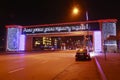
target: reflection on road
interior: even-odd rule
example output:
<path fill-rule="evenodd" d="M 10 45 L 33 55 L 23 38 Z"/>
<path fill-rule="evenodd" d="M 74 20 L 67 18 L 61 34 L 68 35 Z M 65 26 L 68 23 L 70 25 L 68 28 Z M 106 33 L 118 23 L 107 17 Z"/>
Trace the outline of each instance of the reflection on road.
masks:
<path fill-rule="evenodd" d="M 90 75 L 86 77 L 92 78 L 88 80 L 99 80 L 99 74 L 98 74 L 96 69 L 96 65 L 95 65 L 93 60 L 91 61 L 79 62 L 75 62 L 75 51 L 55 51 L 55 52 L 37 53 L 35 52 L 30 54 L 24 53 L 26 54 L 16 54 L 4 55 L 0 55 L 0 69 L 1 67 L 0 74 L 0 80 L 57 80 L 55 79 L 66 80 L 64 79 L 73 80 L 75 78 L 81 78 L 81 80 L 87 75 L 89 74 Z M 84 78 L 83 80 L 85 80 Z M 82 77 L 79 77 L 80 76 Z"/>

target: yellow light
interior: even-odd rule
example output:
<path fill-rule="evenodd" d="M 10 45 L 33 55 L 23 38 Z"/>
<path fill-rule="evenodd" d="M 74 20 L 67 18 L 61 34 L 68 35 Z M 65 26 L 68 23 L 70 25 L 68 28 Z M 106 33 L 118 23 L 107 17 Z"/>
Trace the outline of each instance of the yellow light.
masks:
<path fill-rule="evenodd" d="M 73 14 L 76 14 L 74 15 L 78 14 L 79 10 L 77 7 L 74 7 L 73 10 Z"/>
<path fill-rule="evenodd" d="M 47 43 L 46 42 L 46 37 L 43 37 L 43 44 Z"/>

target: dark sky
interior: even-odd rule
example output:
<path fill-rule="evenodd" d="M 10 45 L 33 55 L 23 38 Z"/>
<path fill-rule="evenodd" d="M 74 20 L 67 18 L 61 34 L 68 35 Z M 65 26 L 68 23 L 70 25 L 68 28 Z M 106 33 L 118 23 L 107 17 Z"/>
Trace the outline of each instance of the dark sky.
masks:
<path fill-rule="evenodd" d="M 27 0 L 9 0 L 5 0 L 0 2 L 0 23 L 7 24 L 18 24 L 22 25 L 37 24 L 51 23 L 62 22 L 77 21 L 81 21 L 85 19 L 85 11 L 88 11 L 89 15 L 89 19 L 91 20 L 100 19 L 111 18 L 115 18 L 119 19 L 120 17 L 120 2 L 114 0 L 110 1 L 112 0 Z M 73 18 L 71 18 L 71 11 L 72 7 L 75 3 L 75 5 L 78 4 L 82 11 L 81 15 L 78 16 L 77 19 Z"/>
<path fill-rule="evenodd" d="M 3 29 L 5 25 L 12 24 L 25 25 L 29 25 L 34 24 L 32 25 L 39 24 L 57 23 L 65 22 L 78 21 L 84 21 L 85 19 L 85 12 L 88 11 L 89 16 L 89 20 L 106 19 L 111 18 L 115 18 L 119 20 L 120 18 L 120 4 L 119 0 L 6 0 L 2 1 L 2 0 L 0 2 L 0 29 Z M 71 17 L 71 12 L 73 4 L 74 5 L 80 6 L 78 7 L 81 8 L 81 14 L 76 17 Z M 2 35 L 2 31 L 0 34 L 1 35 Z"/>

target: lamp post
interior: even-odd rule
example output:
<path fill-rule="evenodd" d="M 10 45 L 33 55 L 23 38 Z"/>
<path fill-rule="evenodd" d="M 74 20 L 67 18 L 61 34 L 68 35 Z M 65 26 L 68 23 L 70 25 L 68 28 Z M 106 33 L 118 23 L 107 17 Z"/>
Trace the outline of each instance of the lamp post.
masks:
<path fill-rule="evenodd" d="M 80 14 L 80 8 L 76 6 L 74 6 L 73 9 L 72 14 L 75 16 L 79 14 Z M 86 25 L 88 29 L 87 30 L 87 36 L 86 36 L 88 39 L 88 43 L 89 41 L 89 25 L 87 23 Z M 85 12 L 85 18 L 87 22 L 89 20 L 88 15 L 88 11 Z M 88 45 L 88 50 L 89 48 L 89 43 Z"/>
<path fill-rule="evenodd" d="M 89 30 L 89 24 L 87 24 L 86 23 L 87 29 L 88 27 L 87 32 L 88 44 L 88 52 L 90 49 L 90 43 Z M 86 20 L 87 22 L 89 20 L 88 16 L 88 12 L 87 10 L 85 14 Z"/>

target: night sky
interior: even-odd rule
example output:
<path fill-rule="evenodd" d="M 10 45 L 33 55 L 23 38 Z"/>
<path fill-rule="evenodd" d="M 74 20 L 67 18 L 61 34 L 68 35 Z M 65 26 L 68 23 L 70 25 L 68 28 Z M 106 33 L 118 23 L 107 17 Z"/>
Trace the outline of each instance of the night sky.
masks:
<path fill-rule="evenodd" d="M 2 0 L 0 2 L 0 29 L 1 29 L 0 33 L 0 37 L 2 36 L 6 36 L 3 34 L 7 33 L 5 31 L 5 25 L 11 24 L 24 25 L 29 25 L 34 24 L 32 25 L 39 24 L 57 23 L 65 22 L 82 21 L 86 20 L 85 19 L 85 12 L 88 11 L 89 16 L 89 20 L 106 19 L 110 18 L 114 18 L 118 19 L 118 23 L 119 22 L 120 16 L 120 4 L 119 0 L 6 0 L 2 1 Z M 81 9 L 81 13 L 76 17 L 77 16 L 73 17 L 71 16 L 71 12 L 72 8 L 75 4 L 76 5 Z"/>

